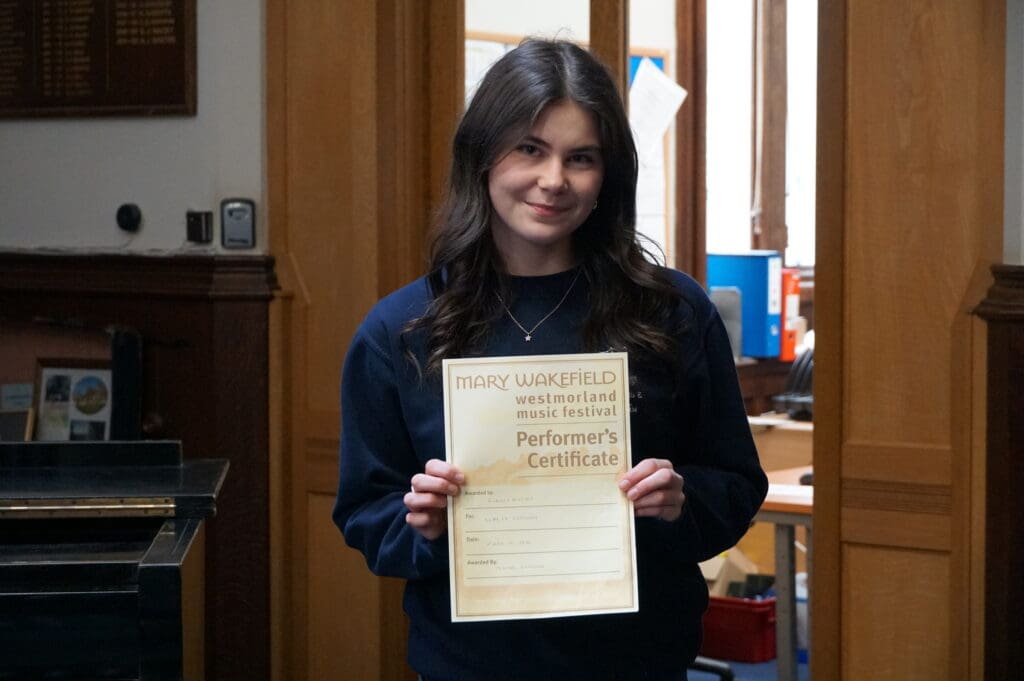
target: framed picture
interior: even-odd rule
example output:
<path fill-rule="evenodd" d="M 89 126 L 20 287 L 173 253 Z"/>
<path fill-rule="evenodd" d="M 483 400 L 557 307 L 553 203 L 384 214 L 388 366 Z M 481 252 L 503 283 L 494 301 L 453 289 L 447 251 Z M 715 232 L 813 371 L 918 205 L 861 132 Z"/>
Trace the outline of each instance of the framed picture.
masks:
<path fill-rule="evenodd" d="M 51 441 L 84 440 L 109 440 L 113 396 L 112 373 L 109 361 L 59 358 L 55 359 L 39 359 L 35 389 L 36 401 L 36 420 L 33 439 Z"/>
<path fill-rule="evenodd" d="M 31 407 L 26 409 L 0 410 L 0 442 L 15 442 L 32 440 L 34 420 L 34 411 Z"/>

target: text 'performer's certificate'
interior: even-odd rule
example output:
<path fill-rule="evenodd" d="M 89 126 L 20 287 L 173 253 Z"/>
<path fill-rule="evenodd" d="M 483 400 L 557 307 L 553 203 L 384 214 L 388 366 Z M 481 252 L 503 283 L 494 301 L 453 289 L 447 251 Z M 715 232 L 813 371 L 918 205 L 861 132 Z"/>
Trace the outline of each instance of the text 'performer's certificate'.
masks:
<path fill-rule="evenodd" d="M 629 612 L 638 610 L 633 507 L 617 485 L 620 478 L 631 468 L 627 353 L 581 354 L 444 360 L 443 369 L 447 459 L 467 476 L 460 495 L 449 500 L 448 522 L 452 621 L 532 618 Z"/>

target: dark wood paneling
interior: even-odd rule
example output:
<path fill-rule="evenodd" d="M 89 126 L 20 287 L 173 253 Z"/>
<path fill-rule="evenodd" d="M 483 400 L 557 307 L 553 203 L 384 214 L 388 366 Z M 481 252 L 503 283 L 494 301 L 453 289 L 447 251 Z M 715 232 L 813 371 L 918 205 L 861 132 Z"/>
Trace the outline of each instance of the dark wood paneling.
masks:
<path fill-rule="evenodd" d="M 773 359 L 766 359 L 747 364 L 737 365 L 737 372 L 747 415 L 760 415 L 773 410 L 772 397 L 783 394 L 792 363 Z"/>
<path fill-rule="evenodd" d="M 272 258 L 254 257 L 66 255 L 0 254 L 0 323 L 39 320 L 76 329 L 101 329 L 114 325 L 136 329 L 143 339 L 143 428 L 148 437 L 181 439 L 186 458 L 227 458 L 232 463 L 218 503 L 217 516 L 209 522 L 206 558 L 206 666 L 207 679 L 269 679 L 269 532 L 268 509 L 268 304 L 275 286 Z"/>
<path fill-rule="evenodd" d="M 985 569 L 985 679 L 1016 679 L 1024 665 L 1024 649 L 1019 645 L 1024 633 L 1024 585 L 1020 578 L 1020 567 L 1024 562 L 1024 544 L 1021 540 L 1020 520 L 1024 515 L 1024 463 L 1021 456 L 1024 451 L 1024 308 L 1024 266 L 993 266 L 995 281 L 977 312 L 988 323 L 988 406 L 987 427 Z"/>

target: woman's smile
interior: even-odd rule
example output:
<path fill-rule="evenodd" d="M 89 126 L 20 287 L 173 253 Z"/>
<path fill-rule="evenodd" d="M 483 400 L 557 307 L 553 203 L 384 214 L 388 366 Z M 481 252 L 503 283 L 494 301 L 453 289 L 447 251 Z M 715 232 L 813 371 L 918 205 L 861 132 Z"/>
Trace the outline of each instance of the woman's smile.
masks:
<path fill-rule="evenodd" d="M 571 208 L 568 206 L 560 206 L 526 201 L 527 205 L 533 208 L 539 217 L 549 217 L 561 215 Z"/>

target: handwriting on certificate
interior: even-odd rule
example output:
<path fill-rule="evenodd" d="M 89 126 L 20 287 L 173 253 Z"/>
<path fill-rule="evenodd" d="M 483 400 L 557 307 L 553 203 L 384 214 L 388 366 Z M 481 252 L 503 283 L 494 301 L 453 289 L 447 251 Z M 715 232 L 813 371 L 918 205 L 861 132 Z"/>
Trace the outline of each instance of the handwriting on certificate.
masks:
<path fill-rule="evenodd" d="M 628 367 L 626 353 L 582 354 L 445 360 L 443 373 L 447 458 L 467 476 L 461 492 L 448 506 L 449 550 L 453 621 L 549 617 L 637 611 L 634 520 L 632 505 L 616 485 L 630 466 Z"/>

